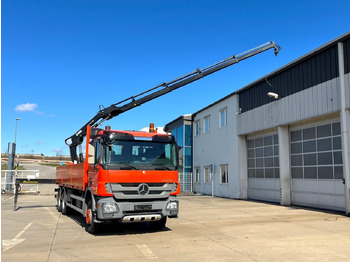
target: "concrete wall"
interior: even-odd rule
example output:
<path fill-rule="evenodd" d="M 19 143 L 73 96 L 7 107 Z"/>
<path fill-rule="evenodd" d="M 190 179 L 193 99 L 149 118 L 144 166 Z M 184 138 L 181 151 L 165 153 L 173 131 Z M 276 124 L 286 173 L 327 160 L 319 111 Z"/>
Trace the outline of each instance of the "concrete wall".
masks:
<path fill-rule="evenodd" d="M 194 132 L 193 141 L 193 168 L 200 167 L 200 183 L 194 183 L 194 192 L 211 195 L 212 193 L 212 187 L 211 183 L 204 183 L 204 167 L 213 164 L 214 166 L 214 171 L 213 175 L 214 179 L 214 195 L 223 197 L 238 198 L 239 196 L 239 177 L 238 144 L 238 137 L 236 131 L 236 123 L 237 101 L 236 96 L 232 96 L 200 112 L 195 115 L 193 124 L 194 125 L 193 129 L 195 133 L 195 122 L 200 119 L 201 128 L 200 133 L 197 137 Z M 220 165 L 228 165 L 228 184 L 221 184 L 220 171 Z M 220 112 L 223 108 L 227 108 L 227 126 L 219 128 L 220 118 Z M 209 133 L 204 133 L 204 119 L 206 116 L 210 116 L 210 129 Z"/>

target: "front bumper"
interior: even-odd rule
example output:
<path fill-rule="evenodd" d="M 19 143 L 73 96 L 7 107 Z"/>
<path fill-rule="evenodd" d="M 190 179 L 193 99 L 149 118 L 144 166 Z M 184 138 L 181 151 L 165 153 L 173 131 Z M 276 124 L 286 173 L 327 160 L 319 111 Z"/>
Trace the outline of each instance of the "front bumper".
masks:
<path fill-rule="evenodd" d="M 169 196 L 166 200 L 144 201 L 141 202 L 137 201 L 126 201 L 120 202 L 116 201 L 113 197 L 102 198 L 97 200 L 97 214 L 98 220 L 116 220 L 120 222 L 127 223 L 133 222 L 152 221 L 157 221 L 164 217 L 174 218 L 178 216 L 179 204 L 178 198 L 175 196 Z M 114 212 L 105 212 L 101 209 L 104 203 L 112 203 L 117 205 L 117 210 Z"/>

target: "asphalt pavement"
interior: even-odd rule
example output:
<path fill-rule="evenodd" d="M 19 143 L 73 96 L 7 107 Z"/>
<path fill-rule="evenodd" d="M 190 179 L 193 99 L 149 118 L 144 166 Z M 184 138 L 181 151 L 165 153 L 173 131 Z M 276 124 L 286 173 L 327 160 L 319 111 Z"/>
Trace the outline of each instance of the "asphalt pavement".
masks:
<path fill-rule="evenodd" d="M 23 169 L 30 170 L 39 170 L 39 174 L 40 178 L 51 179 L 55 179 L 56 169 L 57 168 L 50 166 L 41 165 L 37 163 L 21 163 L 19 164 L 25 168 Z"/>

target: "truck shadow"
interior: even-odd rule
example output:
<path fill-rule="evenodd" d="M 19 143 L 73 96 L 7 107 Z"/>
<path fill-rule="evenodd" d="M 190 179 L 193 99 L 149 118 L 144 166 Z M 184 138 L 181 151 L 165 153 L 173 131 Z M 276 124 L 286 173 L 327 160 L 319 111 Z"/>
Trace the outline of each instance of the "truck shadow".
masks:
<path fill-rule="evenodd" d="M 101 228 L 100 233 L 93 235 L 97 237 L 100 236 L 123 235 L 129 235 L 148 234 L 152 234 L 160 232 L 164 232 L 171 231 L 171 229 L 167 227 L 164 227 L 164 228 L 160 230 L 156 230 L 152 228 L 149 222 L 141 222 L 137 223 L 117 223 L 105 224 L 101 224 Z M 71 211 L 69 215 L 67 216 L 70 218 L 80 226 L 86 230 L 86 226 L 85 219 L 81 214 L 74 211 Z"/>

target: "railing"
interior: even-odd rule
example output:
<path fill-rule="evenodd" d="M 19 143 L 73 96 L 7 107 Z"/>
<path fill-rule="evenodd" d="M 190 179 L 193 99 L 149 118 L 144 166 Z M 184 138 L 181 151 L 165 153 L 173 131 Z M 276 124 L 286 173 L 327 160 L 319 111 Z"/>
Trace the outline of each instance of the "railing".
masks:
<path fill-rule="evenodd" d="M 180 184 L 180 191 L 183 192 L 191 192 L 193 191 L 192 186 L 192 173 L 188 173 L 179 172 L 178 176 Z"/>
<path fill-rule="evenodd" d="M 16 178 L 31 179 L 35 179 L 39 178 L 39 170 L 1 170 L 1 192 L 4 193 L 14 193 L 15 186 L 15 182 Z M 39 188 L 38 184 L 24 184 L 20 186 L 19 191 L 24 193 L 27 192 L 35 193 L 39 192 Z M 11 178 L 9 183 L 7 177 Z"/>

